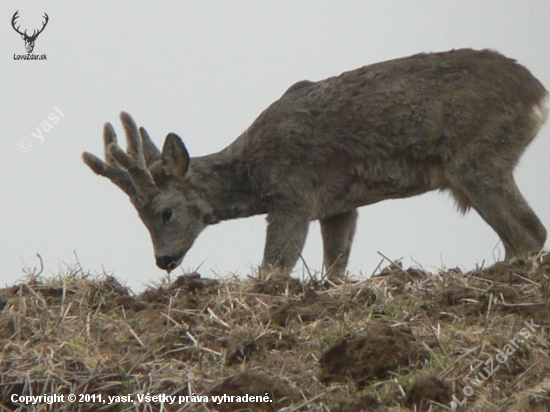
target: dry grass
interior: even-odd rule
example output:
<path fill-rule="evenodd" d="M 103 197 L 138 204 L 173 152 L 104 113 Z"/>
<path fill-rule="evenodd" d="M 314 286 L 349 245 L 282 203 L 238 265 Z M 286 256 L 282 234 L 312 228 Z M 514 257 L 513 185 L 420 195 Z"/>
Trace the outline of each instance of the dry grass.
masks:
<path fill-rule="evenodd" d="M 276 410 L 285 411 L 449 411 L 550 411 L 550 311 L 550 254 L 541 254 L 528 260 L 503 263 L 466 273 L 454 269 L 435 274 L 391 264 L 371 279 L 334 286 L 312 280 L 302 281 L 263 276 L 262 280 L 251 278 L 203 279 L 196 272 L 182 276 L 171 282 L 167 279 L 136 296 L 111 276 L 93 277 L 76 268 L 49 280 L 33 273 L 22 282 L 0 292 L 0 410 L 12 411 L 18 408 L 11 395 L 73 394 L 101 394 L 106 403 L 36 403 L 33 410 L 194 411 Z M 195 402 L 170 405 L 157 402 L 137 403 L 137 394 L 181 396 L 268 395 L 272 403 Z M 109 402 L 108 396 L 129 395 L 134 402 Z"/>

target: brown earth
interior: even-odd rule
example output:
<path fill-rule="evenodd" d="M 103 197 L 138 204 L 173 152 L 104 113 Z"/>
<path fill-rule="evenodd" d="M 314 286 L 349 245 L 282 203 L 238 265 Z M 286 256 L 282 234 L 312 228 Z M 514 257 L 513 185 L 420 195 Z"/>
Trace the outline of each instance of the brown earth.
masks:
<path fill-rule="evenodd" d="M 337 412 L 428 411 L 509 412 L 550 411 L 550 254 L 541 254 L 528 259 L 501 263 L 463 273 L 457 268 L 434 274 L 392 263 L 370 279 L 360 281 L 351 277 L 342 284 L 332 285 L 313 279 L 303 281 L 262 274 L 261 278 L 206 279 L 194 272 L 172 280 L 167 278 L 137 296 L 112 276 L 88 276 L 78 267 L 54 278 L 45 278 L 35 272 L 14 286 L 0 290 L 0 408 L 4 411 L 27 410 L 11 395 L 74 394 L 102 395 L 102 402 L 35 404 L 32 410 L 183 411 L 332 411 Z M 159 398 L 146 404 L 137 402 L 139 394 L 182 396 L 183 404 L 162 404 Z M 134 402 L 103 402 L 107 397 L 128 395 Z"/>

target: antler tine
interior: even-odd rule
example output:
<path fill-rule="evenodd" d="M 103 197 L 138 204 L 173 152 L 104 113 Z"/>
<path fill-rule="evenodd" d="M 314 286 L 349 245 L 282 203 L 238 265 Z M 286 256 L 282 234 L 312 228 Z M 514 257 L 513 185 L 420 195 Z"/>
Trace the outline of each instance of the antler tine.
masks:
<path fill-rule="evenodd" d="M 117 141 L 116 133 L 113 127 L 110 123 L 105 123 L 103 135 L 105 162 L 100 159 L 91 153 L 85 152 L 82 155 L 83 161 L 97 174 L 108 178 L 128 195 L 133 203 L 139 203 L 147 201 L 154 194 L 159 190 L 156 186 L 150 172 L 145 168 L 141 142 L 142 137 L 131 117 L 124 112 L 121 116 L 127 136 L 128 144 L 127 152 L 121 149 Z"/>
<path fill-rule="evenodd" d="M 113 157 L 110 153 L 109 148 L 112 145 L 117 145 L 117 140 L 116 133 L 113 127 L 109 122 L 104 125 L 103 141 L 104 139 L 104 152 L 105 162 L 94 155 L 85 151 L 82 156 L 84 162 L 97 174 L 105 177 L 109 179 L 131 197 L 131 198 L 137 196 L 137 190 L 129 175 Z"/>
<path fill-rule="evenodd" d="M 161 153 L 150 137 L 147 131 L 142 127 L 140 127 L 139 130 L 141 136 L 142 142 L 143 151 L 145 159 L 146 165 L 148 168 L 155 162 L 161 158 Z"/>
<path fill-rule="evenodd" d="M 116 161 L 111 155 L 108 149 L 111 144 L 118 144 L 117 140 L 116 133 L 111 123 L 106 123 L 104 126 L 104 132 L 103 136 L 104 144 L 104 156 L 107 163 L 112 165 L 117 168 L 121 168 Z"/>
<path fill-rule="evenodd" d="M 141 136 L 135 123 L 129 114 L 122 112 L 121 119 L 126 133 L 127 143 L 127 152 L 123 151 L 117 143 L 116 135 L 111 125 L 107 124 L 105 128 L 104 140 L 106 160 L 118 169 L 127 172 L 134 184 L 138 193 L 146 196 L 155 191 L 158 190 L 150 173 L 145 166 L 145 159 L 143 153 Z"/>
<path fill-rule="evenodd" d="M 152 193 L 156 193 L 158 190 L 151 175 L 147 169 L 136 164 L 135 159 L 121 149 L 116 143 L 111 143 L 107 149 L 109 153 L 122 167 L 124 171 L 128 173 L 136 189 L 138 195 L 143 198 L 148 198 Z"/>
<path fill-rule="evenodd" d="M 136 166 L 144 168 L 145 166 L 145 159 L 143 154 L 142 139 L 137 126 L 133 119 L 129 114 L 125 112 L 121 112 L 120 117 L 126 134 L 127 146 L 127 152 L 136 163 Z"/>
<path fill-rule="evenodd" d="M 87 152 L 83 152 L 82 157 L 83 161 L 97 174 L 105 177 L 109 179 L 127 194 L 131 198 L 135 198 L 137 195 L 137 191 L 135 186 L 127 173 L 124 171 L 107 164 L 93 154 Z"/>

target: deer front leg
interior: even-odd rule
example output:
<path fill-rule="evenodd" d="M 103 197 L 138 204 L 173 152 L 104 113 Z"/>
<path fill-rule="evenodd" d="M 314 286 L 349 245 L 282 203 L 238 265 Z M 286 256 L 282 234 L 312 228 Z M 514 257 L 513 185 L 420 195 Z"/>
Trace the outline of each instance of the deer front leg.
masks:
<path fill-rule="evenodd" d="M 262 267 L 269 269 L 279 269 L 284 275 L 289 275 L 299 258 L 306 240 L 310 220 L 304 216 L 290 214 L 286 213 L 273 212 L 268 214 L 267 219 L 268 223 L 264 256 Z"/>
<path fill-rule="evenodd" d="M 345 275 L 345 271 L 347 266 L 354 234 L 355 234 L 356 223 L 358 215 L 357 210 L 353 210 L 319 220 L 320 221 L 324 252 L 324 265 L 328 278 L 333 279 L 341 278 Z"/>

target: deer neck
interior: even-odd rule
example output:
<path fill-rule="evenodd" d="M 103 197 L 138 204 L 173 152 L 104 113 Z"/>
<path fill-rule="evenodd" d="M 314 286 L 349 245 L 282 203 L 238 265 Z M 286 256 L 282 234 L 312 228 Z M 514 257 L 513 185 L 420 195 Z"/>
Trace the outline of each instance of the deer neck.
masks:
<path fill-rule="evenodd" d="M 265 208 L 254 192 L 251 180 L 252 166 L 250 162 L 233 156 L 228 156 L 225 150 L 221 152 L 206 156 L 191 158 L 190 180 L 197 195 L 211 212 L 214 223 L 224 220 L 232 219 L 266 213 Z"/>

